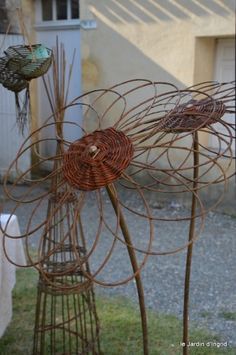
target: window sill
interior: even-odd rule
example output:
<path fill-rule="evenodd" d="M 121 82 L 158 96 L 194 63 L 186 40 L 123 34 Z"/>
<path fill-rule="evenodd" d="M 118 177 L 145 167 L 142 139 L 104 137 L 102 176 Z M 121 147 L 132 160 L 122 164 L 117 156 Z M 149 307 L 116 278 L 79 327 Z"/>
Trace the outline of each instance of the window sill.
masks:
<path fill-rule="evenodd" d="M 70 30 L 71 29 L 79 29 L 81 28 L 85 30 L 95 29 L 97 28 L 97 24 L 95 20 L 84 20 L 76 19 L 74 20 L 65 20 L 49 21 L 45 21 L 39 22 L 33 27 L 38 31 L 57 30 L 66 29 Z"/>

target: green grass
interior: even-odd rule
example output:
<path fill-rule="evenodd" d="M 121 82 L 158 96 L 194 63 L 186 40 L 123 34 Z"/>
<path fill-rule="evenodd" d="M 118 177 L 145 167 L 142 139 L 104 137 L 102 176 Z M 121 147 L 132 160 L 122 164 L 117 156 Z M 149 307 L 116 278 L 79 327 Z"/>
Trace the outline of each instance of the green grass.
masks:
<path fill-rule="evenodd" d="M 137 307 L 126 299 L 121 297 L 117 298 L 105 297 L 101 295 L 97 297 L 97 307 L 101 325 L 101 342 L 104 355 L 142 355 L 142 339 L 140 325 L 139 313 Z M 19 270 L 17 273 L 17 283 L 13 295 L 13 317 L 12 321 L 4 335 L 0 340 L 0 355 L 28 355 L 32 354 L 32 349 L 35 305 L 36 296 L 37 274 L 32 270 Z M 176 317 L 157 314 L 149 311 L 148 315 L 150 348 L 150 355 L 177 355 L 182 353 L 182 349 L 180 345 L 182 333 L 181 323 Z M 190 347 L 190 354 L 208 355 L 209 354 L 217 354 L 221 355 L 225 353 L 232 355 L 236 353 L 236 349 L 211 347 Z M 191 342 L 219 342 L 219 339 L 215 337 L 205 330 L 190 329 L 190 338 Z"/>
<path fill-rule="evenodd" d="M 236 321 L 236 313 L 234 312 L 223 311 L 219 313 L 219 316 L 225 319 L 225 320 Z"/>
<path fill-rule="evenodd" d="M 204 311 L 200 313 L 201 317 L 206 318 L 213 316 L 212 315 L 212 313 L 207 311 Z"/>

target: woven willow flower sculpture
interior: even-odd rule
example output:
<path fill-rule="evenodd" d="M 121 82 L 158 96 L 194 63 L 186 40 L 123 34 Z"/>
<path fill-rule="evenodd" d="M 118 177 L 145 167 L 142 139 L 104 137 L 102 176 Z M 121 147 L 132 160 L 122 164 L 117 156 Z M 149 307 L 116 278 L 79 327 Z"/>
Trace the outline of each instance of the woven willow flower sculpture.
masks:
<path fill-rule="evenodd" d="M 45 193 L 31 197 L 38 186 L 53 179 L 60 190 L 60 202 L 75 194 L 79 195 L 81 202 L 76 206 L 75 217 L 71 222 L 71 229 L 81 212 L 85 200 L 90 198 L 90 194 L 86 197 L 86 191 L 95 191 L 99 211 L 102 211 L 102 189 L 113 183 L 108 193 L 113 195 L 118 207 L 117 215 L 120 220 L 121 207 L 147 220 L 150 228 L 147 250 L 139 250 L 146 254 L 163 254 L 152 250 L 151 245 L 153 237 L 153 221 L 159 219 L 150 209 L 145 197 L 145 191 L 164 193 L 168 192 L 179 193 L 195 193 L 201 206 L 203 205 L 197 192 L 213 183 L 225 182 L 232 163 L 232 142 L 234 137 L 232 133 L 233 123 L 227 123 L 223 118 L 224 112 L 232 112 L 232 107 L 226 105 L 234 99 L 234 84 L 205 83 L 182 91 L 168 83 L 154 83 L 144 80 L 133 80 L 115 86 L 108 90 L 97 90 L 86 94 L 76 99 L 62 110 L 68 111 L 80 107 L 83 112 L 84 125 L 83 129 L 78 116 L 78 124 L 68 121 L 62 122 L 62 126 L 80 127 L 84 136 L 72 143 L 55 136 L 55 123 L 48 119 L 42 127 L 35 131 L 25 140 L 15 160 L 10 167 L 8 173 L 17 168 L 18 161 L 27 150 L 32 150 L 37 154 L 38 162 L 33 165 L 33 169 L 40 169 L 46 161 L 56 161 L 57 168 L 42 179 L 32 180 L 27 179 L 30 171 L 20 172 L 13 186 L 5 189 L 8 196 L 17 202 L 14 214 L 22 203 L 32 204 L 34 207 L 25 232 L 23 236 L 28 240 L 32 234 L 47 226 L 49 222 L 47 218 L 34 227 L 33 220 L 37 210 L 41 208 L 43 201 L 55 191 L 54 185 Z M 201 150 L 198 152 L 201 158 L 198 165 L 203 170 L 198 178 L 198 187 L 193 190 L 194 180 L 191 176 L 193 165 L 193 154 L 195 150 L 192 136 L 196 131 L 206 133 L 218 140 L 218 149 L 213 150 L 199 142 Z M 119 186 L 134 190 L 143 205 L 143 212 L 137 211 L 119 198 Z M 42 141 L 53 142 L 60 142 L 60 149 L 52 156 L 43 156 L 38 151 L 38 146 Z M 25 181 L 32 183 L 27 193 L 19 198 L 14 197 L 14 186 Z M 106 223 L 103 216 L 99 216 L 102 221 L 98 228 L 98 232 L 89 256 L 93 254 L 101 232 L 101 225 L 105 225 L 116 240 L 119 227 L 115 232 Z M 74 249 L 75 259 L 74 267 L 82 266 L 79 255 Z M 220 157 L 229 157 L 227 164 L 223 169 L 218 161 Z M 39 267 L 44 263 L 39 257 L 39 261 L 31 263 Z M 141 174 L 149 180 L 145 183 L 138 178 Z M 86 275 L 96 282 L 101 283 L 95 276 Z M 85 128 L 92 125 L 92 134 Z M 180 219 L 191 219 L 190 215 Z M 57 249 L 52 246 L 51 254 Z M 214 124 L 219 125 L 219 129 L 214 128 Z M 117 283 L 126 282 L 131 277 Z M 213 171 L 215 177 L 209 175 Z M 38 138 L 47 135 L 47 138 Z M 124 170 L 129 166 L 129 171 Z"/>
<path fill-rule="evenodd" d="M 235 100 L 234 83 L 219 84 L 214 82 L 203 83 L 191 88 L 181 90 L 168 83 L 154 83 L 147 80 L 132 80 L 117 85 L 107 90 L 94 90 L 77 98 L 61 110 L 66 113 L 67 120 L 60 122 L 61 130 L 56 129 L 58 122 L 52 122 L 51 116 L 46 120 L 44 125 L 30 135 L 22 145 L 16 158 L 9 168 L 8 175 L 14 170 L 18 171 L 18 162 L 28 150 L 33 151 L 39 160 L 33 165 L 33 169 L 41 169 L 46 161 L 53 161 L 55 168 L 43 178 L 29 179 L 30 170 L 20 172 L 13 185 L 8 187 L 5 180 L 5 190 L 9 198 L 17 203 L 11 213 L 16 213 L 22 205 L 32 206 L 26 228 L 21 236 L 25 241 L 30 266 L 35 266 L 52 287 L 65 290 L 71 290 L 79 286 L 67 278 L 68 273 L 79 272 L 86 278 L 84 287 L 89 281 L 105 286 L 121 285 L 135 278 L 137 283 L 143 326 L 146 330 L 146 321 L 143 291 L 140 278 L 140 271 L 145 264 L 149 255 L 165 255 L 175 253 L 185 248 L 190 249 L 202 229 L 206 210 L 213 206 L 205 208 L 199 192 L 215 183 L 225 183 L 232 175 L 232 143 L 235 137 L 233 132 L 235 124 L 227 122 L 224 115 L 233 113 L 232 101 Z M 177 245 L 168 251 L 153 248 L 154 228 L 160 221 L 189 221 L 190 227 L 189 240 L 183 245 Z M 152 204 L 153 200 L 166 193 L 192 196 L 192 209 L 187 215 L 159 216 Z M 129 256 L 131 264 L 127 263 L 127 272 L 118 279 L 114 279 L 109 263 L 115 257 L 118 240 Z M 66 245 L 70 245 L 68 258 L 61 269 L 55 268 L 55 255 Z M 51 243 L 50 233 L 56 231 L 61 221 L 67 218 L 67 229 L 62 238 L 55 243 Z M 69 141 L 64 138 L 63 132 L 68 126 L 71 130 L 80 128 L 83 136 L 74 141 Z M 38 256 L 34 259 L 30 254 L 29 241 L 35 233 L 39 235 L 38 244 Z M 50 156 L 43 155 L 38 148 L 43 141 L 57 146 L 54 154 Z M 20 196 L 16 196 L 14 187 L 23 182 L 31 183 L 27 192 Z M 43 217 L 37 215 L 49 198 L 54 203 L 48 214 Z M 72 236 L 74 230 L 79 230 L 84 243 L 83 253 Z M 138 220 L 145 225 L 146 234 L 137 238 Z M 74 202 L 69 210 L 65 208 L 58 217 L 58 209 L 67 201 Z M 84 212 L 91 217 L 91 228 L 83 224 Z M 79 108 L 82 114 L 75 123 L 73 110 Z M 188 259 L 186 270 L 187 275 L 186 288 L 189 284 L 190 263 Z M 216 140 L 215 149 L 209 148 L 209 137 Z M 38 191 L 48 180 L 50 184 L 50 189 Z M 144 336 L 144 354 L 148 353 L 146 336 Z M 130 199 L 124 200 L 123 192 L 127 188 Z M 201 222 L 196 233 L 194 224 L 197 219 Z M 227 157 L 227 163 L 222 166 L 221 157 Z M 134 194 L 139 203 L 132 204 Z M 5 238 L 12 238 L 5 230 Z M 59 276 L 66 276 L 63 280 L 58 281 Z M 185 306 L 185 319 L 189 309 Z M 135 218 L 135 223 L 126 223 Z M 130 231 L 133 226 L 134 239 Z M 219 203 L 221 196 L 213 204 Z M 86 265 L 89 260 L 89 271 Z"/>

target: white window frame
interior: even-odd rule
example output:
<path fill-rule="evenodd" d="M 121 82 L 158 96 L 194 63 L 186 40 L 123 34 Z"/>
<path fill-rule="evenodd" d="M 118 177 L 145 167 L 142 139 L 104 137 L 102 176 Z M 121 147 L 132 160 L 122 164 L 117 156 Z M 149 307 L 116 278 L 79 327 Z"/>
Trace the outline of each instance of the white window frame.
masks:
<path fill-rule="evenodd" d="M 42 16 L 42 1 L 40 0 L 40 10 L 41 20 L 42 22 L 59 21 L 64 21 L 62 20 L 58 20 L 57 17 L 57 12 L 56 1 L 58 0 L 52 0 L 52 20 L 48 21 L 43 21 Z M 72 14 L 72 0 L 67 0 L 67 19 L 63 20 L 65 21 L 72 20 L 77 20 L 80 18 L 76 19 L 73 19 L 71 18 Z M 78 6 L 79 4 L 79 0 L 77 0 L 78 2 Z"/>
<path fill-rule="evenodd" d="M 36 22 L 35 29 L 39 31 L 54 30 L 58 30 L 67 28 L 68 29 L 75 29 L 80 28 L 81 22 L 79 18 L 77 19 L 71 19 L 71 0 L 67 0 L 67 19 L 63 20 L 57 20 L 56 17 L 56 0 L 52 0 L 53 9 L 52 14 L 52 20 L 47 21 L 43 21 L 42 16 L 42 1 L 40 0 L 36 0 L 35 6 L 36 16 Z"/>
<path fill-rule="evenodd" d="M 217 80 L 218 73 L 220 72 L 222 63 L 222 59 L 224 55 L 224 47 L 225 46 L 226 47 L 231 44 L 233 39 L 231 38 L 220 38 L 216 40 L 216 44 L 215 61 L 214 75 L 214 79 Z M 214 136 L 210 135 L 209 147 L 214 150 L 216 147 Z M 228 115 L 227 120 L 227 121 L 231 123 L 235 123 L 236 117 L 232 114 L 233 115 Z M 234 153 L 236 148 L 234 142 L 232 142 L 232 144 L 231 148 Z M 220 124 L 219 127 L 220 131 L 224 133 L 224 129 Z M 233 130 L 231 134 L 234 134 Z M 225 45 L 223 46 L 221 44 Z M 224 147 L 221 148 L 224 149 Z"/>
<path fill-rule="evenodd" d="M 57 20 L 56 17 L 56 0 L 53 0 L 53 20 L 47 21 L 43 21 L 42 16 L 42 4 L 41 0 L 36 0 L 35 4 L 36 18 L 36 22 L 35 26 L 34 26 L 37 31 L 58 30 L 67 29 L 77 29 L 81 28 L 84 30 L 93 30 L 97 28 L 97 24 L 96 20 L 92 19 L 87 19 L 81 20 L 80 18 L 76 19 L 71 19 L 71 1 L 67 0 L 67 6 L 69 7 L 68 14 L 68 19 L 66 20 Z"/>

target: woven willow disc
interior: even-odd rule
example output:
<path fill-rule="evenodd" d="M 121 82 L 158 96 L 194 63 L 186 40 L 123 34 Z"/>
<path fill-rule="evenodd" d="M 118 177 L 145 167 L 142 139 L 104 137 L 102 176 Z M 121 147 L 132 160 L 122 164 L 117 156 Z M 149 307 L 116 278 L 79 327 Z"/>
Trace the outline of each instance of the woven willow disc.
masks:
<path fill-rule="evenodd" d="M 215 123 L 225 114 L 226 108 L 222 101 L 210 101 L 206 99 L 197 101 L 193 100 L 193 104 L 187 107 L 183 105 L 172 111 L 165 117 L 162 123 L 162 126 L 164 130 L 177 133 L 190 131 L 191 130 L 197 129 L 200 127 L 205 127 Z"/>
<path fill-rule="evenodd" d="M 81 190 L 94 190 L 103 187 L 119 178 L 121 175 L 123 170 L 127 168 L 133 156 L 134 149 L 130 140 L 123 132 L 115 130 L 114 128 L 109 128 L 104 130 L 96 131 L 72 143 L 63 158 L 63 172 L 65 178 L 69 184 Z"/>

